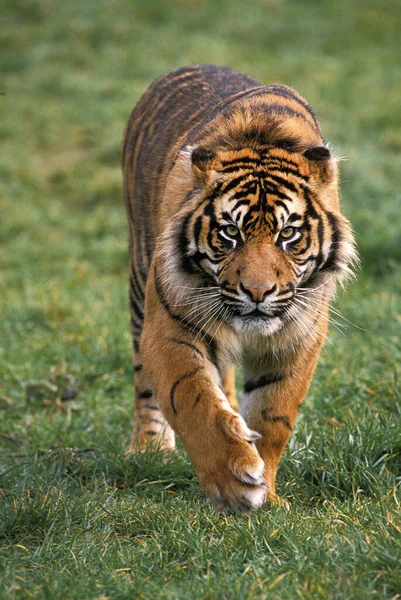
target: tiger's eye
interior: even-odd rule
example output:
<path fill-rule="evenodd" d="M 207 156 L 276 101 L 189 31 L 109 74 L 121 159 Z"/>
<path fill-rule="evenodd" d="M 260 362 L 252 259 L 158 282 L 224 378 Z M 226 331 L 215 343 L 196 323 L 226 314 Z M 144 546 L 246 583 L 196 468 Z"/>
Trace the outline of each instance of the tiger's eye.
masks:
<path fill-rule="evenodd" d="M 280 235 L 282 239 L 287 240 L 291 239 L 295 234 L 296 233 L 296 229 L 294 227 L 288 226 L 281 230 Z"/>
<path fill-rule="evenodd" d="M 235 237 L 237 236 L 239 232 L 238 228 L 232 225 L 229 225 L 224 228 L 225 233 L 231 237 Z"/>

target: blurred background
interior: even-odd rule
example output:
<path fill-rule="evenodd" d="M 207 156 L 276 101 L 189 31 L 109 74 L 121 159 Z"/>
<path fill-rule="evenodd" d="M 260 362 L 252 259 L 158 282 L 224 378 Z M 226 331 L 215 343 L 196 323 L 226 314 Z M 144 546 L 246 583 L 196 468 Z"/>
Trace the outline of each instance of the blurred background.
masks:
<path fill-rule="evenodd" d="M 118 463 L 131 433 L 133 379 L 128 307 L 127 232 L 119 158 L 124 127 L 137 100 L 155 78 L 177 67 L 206 62 L 232 67 L 263 83 L 281 82 L 296 89 L 313 105 L 324 134 L 341 161 L 343 210 L 354 226 L 362 267 L 346 294 L 340 293 L 335 305 L 346 320 L 335 314 L 328 343 L 284 462 L 278 486 L 285 495 L 303 499 L 314 490 L 371 490 L 385 473 L 384 493 L 401 480 L 400 402 L 401 328 L 401 2 L 397 0 L 133 0 L 7 0 L 1 4 L 0 165 L 0 459 L 6 466 L 2 487 L 16 490 L 22 499 L 26 487 L 41 489 L 49 472 L 61 488 L 69 485 L 64 473 L 88 473 L 97 468 L 91 454 L 74 454 L 67 449 L 98 446 L 106 482 L 135 477 Z M 317 468 L 308 449 L 312 443 L 324 466 Z M 37 457 L 24 472 L 20 458 Z M 189 490 L 195 485 L 189 474 Z M 185 473 L 193 473 L 186 462 Z"/>

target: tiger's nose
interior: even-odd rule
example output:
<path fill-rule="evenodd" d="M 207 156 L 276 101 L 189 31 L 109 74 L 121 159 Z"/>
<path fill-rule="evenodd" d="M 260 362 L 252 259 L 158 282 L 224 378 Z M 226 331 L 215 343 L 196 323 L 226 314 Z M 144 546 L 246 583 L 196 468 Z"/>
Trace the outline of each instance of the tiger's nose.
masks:
<path fill-rule="evenodd" d="M 275 283 L 272 287 L 260 286 L 253 286 L 247 283 L 243 284 L 241 281 L 240 285 L 240 289 L 251 298 L 251 300 L 257 303 L 263 302 L 266 297 L 271 294 L 277 289 L 277 285 Z"/>

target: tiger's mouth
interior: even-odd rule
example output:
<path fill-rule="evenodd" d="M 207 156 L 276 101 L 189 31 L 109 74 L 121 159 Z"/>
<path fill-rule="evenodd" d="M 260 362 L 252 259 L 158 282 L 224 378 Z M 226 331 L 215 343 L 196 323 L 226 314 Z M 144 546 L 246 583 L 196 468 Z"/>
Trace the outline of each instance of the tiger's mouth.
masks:
<path fill-rule="evenodd" d="M 285 311 L 283 307 L 276 307 L 272 306 L 261 309 L 259 306 L 253 307 L 249 310 L 249 308 L 245 306 L 234 306 L 230 303 L 228 305 L 230 309 L 230 316 L 233 317 L 243 319 L 249 321 L 265 320 L 266 321 L 275 318 L 284 316 Z"/>
<path fill-rule="evenodd" d="M 283 327 L 285 322 L 282 314 L 282 317 L 269 315 L 265 314 L 258 310 L 256 310 L 244 315 L 232 316 L 229 321 L 230 326 L 236 331 L 239 332 L 259 333 L 263 335 L 271 335 L 275 333 Z"/>
<path fill-rule="evenodd" d="M 257 308 L 248 313 L 243 314 L 244 317 L 249 318 L 261 317 L 262 318 L 268 318 L 272 315 L 269 315 L 262 311 L 257 307 Z"/>
<path fill-rule="evenodd" d="M 282 328 L 287 322 L 286 312 L 289 302 L 282 303 L 278 306 L 271 305 L 261 307 L 257 305 L 251 306 L 238 303 L 228 302 L 224 302 L 229 308 L 229 314 L 227 317 L 227 321 L 233 329 L 239 332 L 258 332 L 265 335 L 272 335 Z"/>

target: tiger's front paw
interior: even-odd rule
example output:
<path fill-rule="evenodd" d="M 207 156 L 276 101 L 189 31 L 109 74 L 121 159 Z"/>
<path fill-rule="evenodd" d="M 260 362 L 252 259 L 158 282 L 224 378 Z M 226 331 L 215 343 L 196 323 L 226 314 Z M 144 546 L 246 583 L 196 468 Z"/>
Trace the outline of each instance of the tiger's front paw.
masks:
<path fill-rule="evenodd" d="M 232 463 L 227 469 L 221 469 L 219 475 L 215 477 L 213 481 L 204 486 L 207 493 L 220 511 L 225 513 L 230 512 L 234 512 L 240 514 L 245 514 L 262 506 L 265 501 L 268 491 L 267 486 L 263 479 L 263 467 L 249 468 L 238 468 L 238 464 Z"/>
<path fill-rule="evenodd" d="M 209 433 L 209 442 L 208 446 L 212 451 L 207 458 L 207 462 L 203 459 L 201 467 L 196 470 L 208 496 L 218 505 L 219 509 L 225 512 L 231 511 L 242 514 L 258 508 L 263 504 L 268 493 L 268 489 L 264 480 L 264 463 L 255 446 L 255 441 L 259 438 L 259 434 L 249 429 L 240 415 L 230 414 L 227 419 L 219 421 L 219 425 L 213 436 Z"/>

